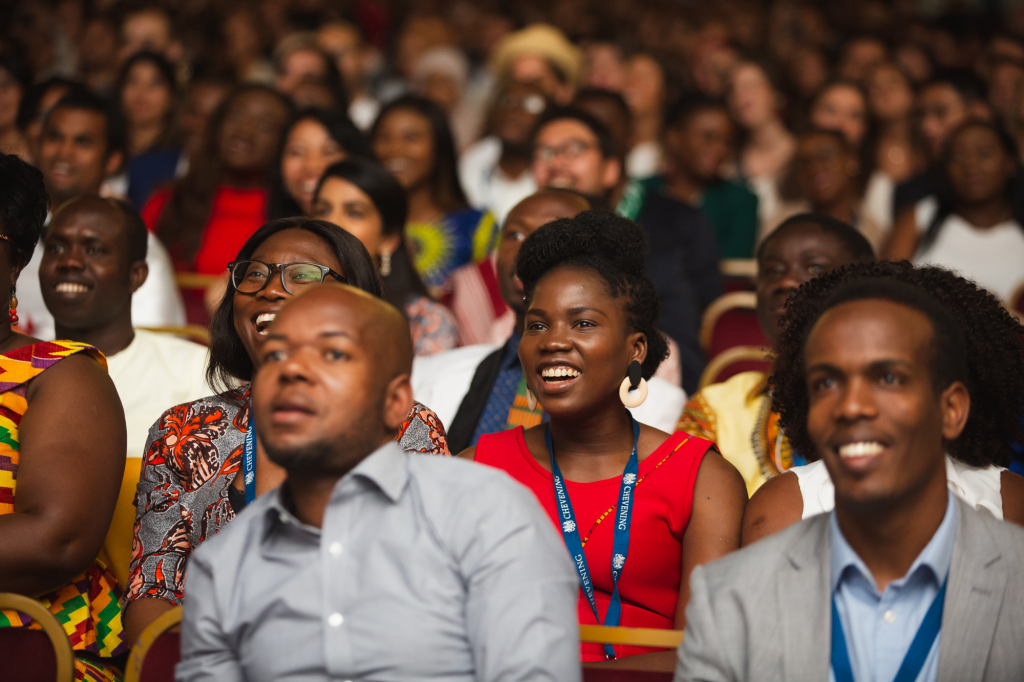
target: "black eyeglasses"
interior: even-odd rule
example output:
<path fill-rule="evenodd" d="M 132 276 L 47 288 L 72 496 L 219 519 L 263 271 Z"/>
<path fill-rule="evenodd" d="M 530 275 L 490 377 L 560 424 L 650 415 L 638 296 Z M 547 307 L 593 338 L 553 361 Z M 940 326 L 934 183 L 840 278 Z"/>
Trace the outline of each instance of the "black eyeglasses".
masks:
<path fill-rule="evenodd" d="M 271 264 L 258 261 L 238 261 L 227 264 L 228 269 L 231 274 L 230 280 L 233 288 L 240 293 L 254 294 L 264 289 L 270 280 L 274 270 L 279 271 L 282 287 L 290 294 L 295 295 L 306 286 L 322 283 L 328 275 L 340 282 L 348 284 L 346 277 L 325 266 L 312 263 L 300 262 L 281 264 Z"/>

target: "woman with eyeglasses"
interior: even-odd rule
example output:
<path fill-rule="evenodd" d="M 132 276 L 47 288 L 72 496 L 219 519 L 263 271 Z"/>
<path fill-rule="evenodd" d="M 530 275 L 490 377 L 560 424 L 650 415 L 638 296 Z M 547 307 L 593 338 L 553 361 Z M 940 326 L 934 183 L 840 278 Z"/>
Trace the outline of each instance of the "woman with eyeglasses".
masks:
<path fill-rule="evenodd" d="M 130 574 L 123 602 L 126 633 L 131 643 L 158 615 L 182 603 L 186 566 L 191 551 L 231 520 L 252 500 L 281 484 L 286 472 L 268 460 L 250 430 L 249 384 L 260 359 L 258 350 L 278 310 L 291 297 L 322 282 L 342 282 L 379 297 L 382 293 L 379 279 L 369 255 L 357 238 L 327 222 L 291 217 L 267 223 L 248 239 L 229 268 L 231 293 L 223 299 L 212 320 L 208 378 L 210 385 L 222 388 L 222 393 L 168 409 L 151 428 L 136 494 L 137 512 Z M 433 412 L 416 403 L 398 439 L 406 451 L 449 456 L 444 428 Z"/>

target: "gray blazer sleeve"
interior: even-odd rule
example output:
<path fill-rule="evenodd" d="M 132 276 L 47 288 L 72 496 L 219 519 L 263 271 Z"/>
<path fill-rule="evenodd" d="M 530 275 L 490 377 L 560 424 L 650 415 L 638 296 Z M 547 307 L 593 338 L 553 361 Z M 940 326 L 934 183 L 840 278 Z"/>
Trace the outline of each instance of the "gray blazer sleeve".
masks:
<path fill-rule="evenodd" d="M 727 661 L 723 643 L 711 604 L 704 566 L 697 566 L 691 573 L 690 583 L 691 595 L 686 611 L 687 623 L 683 641 L 678 650 L 674 682 L 719 682 L 737 680 Z"/>

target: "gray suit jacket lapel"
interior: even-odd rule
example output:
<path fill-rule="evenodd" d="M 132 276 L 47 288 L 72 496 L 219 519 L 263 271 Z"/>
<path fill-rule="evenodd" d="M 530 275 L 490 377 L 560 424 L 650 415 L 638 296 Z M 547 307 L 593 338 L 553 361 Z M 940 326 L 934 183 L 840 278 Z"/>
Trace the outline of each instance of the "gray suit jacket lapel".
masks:
<path fill-rule="evenodd" d="M 823 682 L 828 677 L 831 610 L 829 544 L 829 514 L 822 514 L 809 523 L 806 530 L 787 550 L 787 560 L 782 566 L 777 579 L 777 596 L 779 605 L 783 680 L 791 681 Z"/>
<path fill-rule="evenodd" d="M 970 508 L 958 498 L 959 520 L 942 622 L 938 676 L 938 682 L 953 682 L 961 680 L 983 680 L 1007 578 L 998 545 Z"/>

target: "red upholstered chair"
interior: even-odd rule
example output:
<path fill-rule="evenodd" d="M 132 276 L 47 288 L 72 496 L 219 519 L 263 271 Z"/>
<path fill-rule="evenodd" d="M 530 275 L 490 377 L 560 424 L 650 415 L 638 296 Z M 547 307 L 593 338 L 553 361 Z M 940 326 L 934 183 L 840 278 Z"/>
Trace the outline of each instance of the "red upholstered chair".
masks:
<path fill-rule="evenodd" d="M 699 380 L 698 388 L 702 389 L 711 384 L 725 381 L 731 377 L 742 372 L 751 371 L 767 372 L 770 366 L 764 347 L 746 346 L 735 346 L 724 351 L 715 356 L 707 365 Z"/>
<path fill-rule="evenodd" d="M 178 272 L 176 276 L 176 282 L 183 298 L 188 326 L 197 325 L 205 328 L 209 326 L 211 318 L 208 308 L 208 300 L 210 291 L 218 292 L 222 289 L 226 290 L 228 284 L 225 276 L 209 275 L 187 272 Z"/>
<path fill-rule="evenodd" d="M 25 627 L 0 627 L 0 678 L 7 682 L 73 682 L 75 675 L 73 650 L 63 627 L 51 613 L 37 601 L 21 595 L 10 593 L 0 593 L 0 610 L 14 610 L 29 616 L 41 626 L 43 630 L 31 630 Z"/>
<path fill-rule="evenodd" d="M 609 627 L 580 625 L 580 641 L 604 644 L 622 644 L 636 646 L 662 648 L 674 651 L 682 641 L 684 632 L 677 630 L 669 630 L 646 628 Z M 591 664 L 583 663 L 583 682 L 672 682 L 675 665 L 675 657 L 667 657 L 664 665 L 644 665 L 642 669 L 591 667 Z"/>
<path fill-rule="evenodd" d="M 768 347 L 769 343 L 761 329 L 756 315 L 756 294 L 751 291 L 739 291 L 724 294 L 709 305 L 703 316 L 700 332 L 701 347 L 709 361 L 728 349 L 739 346 Z"/>
<path fill-rule="evenodd" d="M 756 286 L 757 264 L 755 259 L 725 259 L 720 261 L 719 266 L 723 281 L 723 288 L 725 292 L 746 291 L 754 291 Z"/>
<path fill-rule="evenodd" d="M 166 612 L 153 621 L 142 633 L 130 652 L 125 673 L 125 682 L 173 682 L 175 667 L 181 658 L 179 631 L 169 632 L 180 624 L 183 612 L 180 607 Z"/>

